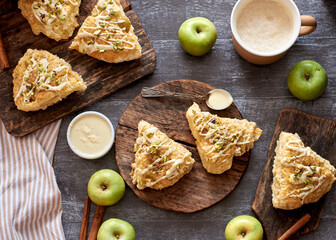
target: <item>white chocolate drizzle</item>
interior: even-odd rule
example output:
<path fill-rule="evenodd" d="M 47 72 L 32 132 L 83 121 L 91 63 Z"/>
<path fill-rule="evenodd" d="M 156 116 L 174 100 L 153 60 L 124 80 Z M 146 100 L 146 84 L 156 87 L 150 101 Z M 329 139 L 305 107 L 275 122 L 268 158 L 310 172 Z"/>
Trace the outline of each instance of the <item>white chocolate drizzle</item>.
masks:
<path fill-rule="evenodd" d="M 41 1 L 34 1 L 31 6 L 32 12 L 33 12 L 35 17 L 43 24 L 47 24 L 48 25 L 56 19 L 58 18 L 59 20 L 64 21 L 68 15 L 64 7 L 67 4 L 71 4 L 75 6 L 79 4 L 78 3 L 71 0 L 43 0 Z"/>
<path fill-rule="evenodd" d="M 125 49 L 135 49 L 135 44 L 127 39 L 130 37 L 129 32 L 132 27 L 130 22 L 128 20 L 117 17 L 122 15 L 119 13 L 123 11 L 121 7 L 118 7 L 114 0 L 99 0 L 93 12 L 95 12 L 97 16 L 93 16 L 94 22 L 93 26 L 87 26 L 83 24 L 80 32 L 78 33 L 78 37 L 80 37 L 79 51 L 83 53 L 90 54 L 94 52 L 98 52 L 102 53 L 109 50 L 117 51 Z M 128 24 L 129 27 L 125 26 Z"/>
<path fill-rule="evenodd" d="M 67 84 L 72 88 L 71 84 L 69 82 L 68 75 L 69 71 L 69 67 L 60 63 L 57 67 L 50 69 L 48 59 L 47 57 L 43 58 L 38 61 L 35 58 L 35 52 L 29 61 L 28 65 L 25 71 L 22 79 L 22 83 L 18 92 L 15 98 L 15 102 L 22 95 L 24 103 L 29 103 L 27 102 L 33 101 L 36 91 L 61 91 Z"/>
<path fill-rule="evenodd" d="M 321 173 L 321 167 L 312 165 L 307 165 L 303 164 L 307 162 L 304 157 L 310 157 L 314 158 L 314 154 L 312 150 L 308 147 L 300 146 L 302 144 L 301 140 L 291 140 L 286 142 L 285 146 L 287 150 L 291 150 L 297 153 L 290 157 L 286 157 L 279 159 L 281 164 L 288 167 L 295 167 L 295 172 L 291 174 L 288 180 L 291 184 L 297 185 L 297 188 L 292 191 L 282 198 L 291 197 L 300 198 L 301 202 L 304 203 L 305 198 L 311 193 L 315 191 L 320 185 L 324 183 L 325 179 Z M 281 181 L 285 181 L 288 179 L 278 179 Z M 301 160 L 302 163 L 297 162 Z"/>
<path fill-rule="evenodd" d="M 210 143 L 210 150 L 205 154 L 209 155 L 215 152 L 209 159 L 214 162 L 222 157 L 224 162 L 226 160 L 225 156 L 229 156 L 240 152 L 241 148 L 240 146 L 254 142 L 250 134 L 244 134 L 244 130 L 233 132 L 232 129 L 226 127 L 218 120 L 216 115 L 211 116 L 207 111 L 203 116 L 194 112 L 193 120 L 195 124 L 195 128 L 199 135 L 201 136 Z M 229 150 L 233 147 L 236 148 L 234 152 L 230 154 Z M 251 139 L 246 141 L 240 141 L 243 139 Z"/>
<path fill-rule="evenodd" d="M 156 127 L 151 127 L 143 131 L 139 128 L 139 132 L 143 134 L 138 138 L 135 145 L 136 149 L 136 155 L 143 153 L 144 154 L 153 156 L 151 164 L 142 169 L 138 166 L 134 166 L 133 183 L 138 185 L 138 187 L 144 188 L 143 186 L 147 187 L 151 187 L 156 184 L 166 179 L 170 179 L 174 178 L 179 175 L 182 170 L 184 164 L 188 165 L 192 163 L 186 160 L 190 153 L 186 153 L 178 158 L 172 158 L 171 156 L 172 150 L 169 145 L 170 139 L 167 139 L 163 141 L 158 138 L 155 134 L 158 130 Z M 150 178 L 145 178 L 145 182 L 141 180 L 147 175 L 153 176 Z M 170 166 L 167 170 L 162 169 L 167 166 Z"/>

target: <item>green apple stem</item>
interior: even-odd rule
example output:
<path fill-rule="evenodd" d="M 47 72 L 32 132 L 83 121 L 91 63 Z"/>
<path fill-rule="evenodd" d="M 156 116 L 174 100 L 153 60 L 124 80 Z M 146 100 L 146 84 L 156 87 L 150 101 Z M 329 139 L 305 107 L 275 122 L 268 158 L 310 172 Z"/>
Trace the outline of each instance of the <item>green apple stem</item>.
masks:
<path fill-rule="evenodd" d="M 310 74 L 309 73 L 305 73 L 304 76 L 307 81 L 310 79 Z"/>
<path fill-rule="evenodd" d="M 106 207 L 105 206 L 101 206 L 97 205 L 97 206 L 94 217 L 90 231 L 89 235 L 88 240 L 96 240 L 98 231 L 101 225 L 102 221 L 105 211 Z"/>

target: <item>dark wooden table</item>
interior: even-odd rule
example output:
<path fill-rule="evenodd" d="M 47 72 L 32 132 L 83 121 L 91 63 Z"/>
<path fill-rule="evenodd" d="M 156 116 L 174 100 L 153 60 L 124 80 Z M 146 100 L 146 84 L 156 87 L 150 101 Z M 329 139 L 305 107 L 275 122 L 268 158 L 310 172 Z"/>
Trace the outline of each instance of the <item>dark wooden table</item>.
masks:
<path fill-rule="evenodd" d="M 138 239 L 150 240 L 163 239 L 167 240 L 202 239 L 224 239 L 225 226 L 234 216 L 245 214 L 253 215 L 251 206 L 279 112 L 284 108 L 295 108 L 336 121 L 336 4 L 334 0 L 295 0 L 301 13 L 316 16 L 318 23 L 317 30 L 311 35 L 299 38 L 284 58 L 274 64 L 266 66 L 258 66 L 250 64 L 238 56 L 232 44 L 230 26 L 230 16 L 235 0 L 210 0 L 206 1 L 192 0 L 149 0 L 131 1 L 133 8 L 138 14 L 152 42 L 157 54 L 157 65 L 154 73 L 82 110 L 82 111 L 93 110 L 101 112 L 108 116 L 115 128 L 123 111 L 134 97 L 138 95 L 142 87 L 156 85 L 165 81 L 184 78 L 198 80 L 229 91 L 233 95 L 234 101 L 244 117 L 257 123 L 264 131 L 259 141 L 255 144 L 247 170 L 242 180 L 237 187 L 226 199 L 207 209 L 196 213 L 184 214 L 161 210 L 147 204 L 141 200 L 127 187 L 124 198 L 114 206 L 108 207 L 104 219 L 114 217 L 126 220 L 134 226 Z M 87 184 L 90 177 L 95 171 L 105 168 L 117 169 L 114 148 L 102 159 L 94 160 L 84 160 L 72 153 L 66 142 L 66 130 L 69 123 L 78 112 L 63 119 L 56 148 L 54 168 L 58 184 L 61 191 L 64 211 L 62 218 L 66 239 L 78 239 Z M 327 71 L 329 78 L 328 88 L 322 97 L 314 101 L 304 102 L 296 99 L 288 90 L 286 80 L 288 72 L 295 63 L 308 59 L 318 61 Z M 185 20 L 197 16 L 204 16 L 213 21 L 218 31 L 218 39 L 212 51 L 204 57 L 193 57 L 185 53 L 180 46 L 177 35 L 180 24 Z M 316 231 L 299 239 L 334 239 L 336 234 L 336 189 L 334 185 L 326 200 L 320 224 Z M 94 213 L 94 206 L 91 211 L 91 221 Z"/>

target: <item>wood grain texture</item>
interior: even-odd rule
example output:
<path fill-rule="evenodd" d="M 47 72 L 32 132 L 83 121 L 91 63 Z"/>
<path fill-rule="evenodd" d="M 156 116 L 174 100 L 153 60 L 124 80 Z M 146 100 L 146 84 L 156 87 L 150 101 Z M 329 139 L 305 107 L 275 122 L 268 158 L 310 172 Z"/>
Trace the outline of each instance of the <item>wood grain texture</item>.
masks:
<path fill-rule="evenodd" d="M 272 196 L 271 185 L 273 181 L 273 176 L 272 172 L 275 153 L 276 143 L 282 131 L 293 133 L 298 133 L 305 145 L 310 147 L 316 152 L 324 158 L 329 160 L 332 165 L 336 166 L 336 122 L 322 118 L 294 109 L 285 109 L 280 112 L 268 153 L 265 165 L 261 176 L 253 203 L 252 208 L 262 223 L 268 239 L 277 239 L 285 232 L 306 213 L 310 214 L 312 218 L 303 228 L 296 233 L 295 237 L 315 230 L 319 224 L 324 202 L 327 194 L 322 197 L 318 202 L 305 205 L 298 209 L 292 210 L 284 210 L 272 208 Z"/>
<path fill-rule="evenodd" d="M 7 53 L 11 68 L 5 71 L 0 72 L 0 77 L 4 87 L 0 88 L 1 101 L 0 102 L 0 115 L 9 133 L 15 136 L 22 136 L 40 128 L 55 120 L 84 107 L 153 72 L 156 64 L 156 54 L 148 37 L 147 34 L 134 10 L 132 10 L 128 0 L 120 2 L 128 10 L 126 14 L 131 21 L 142 48 L 142 57 L 138 60 L 116 64 L 107 63 L 82 54 L 68 48 L 72 40 L 60 42 L 56 42 L 41 34 L 37 36 L 32 33 L 30 26 L 26 20 L 21 15 L 19 10 L 13 7 L 5 14 L 0 17 L 0 30 L 3 34 L 4 42 L 7 47 Z M 58 56 L 64 59 L 72 65 L 74 71 L 78 72 L 82 76 L 88 87 L 85 92 L 72 94 L 61 102 L 47 108 L 46 110 L 28 113 L 17 110 L 12 95 L 12 73 L 17 63 L 28 48 L 45 49 Z M 82 23 L 87 15 L 89 15 L 96 1 L 83 0 L 81 5 L 80 12 L 79 23 Z M 8 7 L 12 7 L 12 3 L 7 3 Z"/>
<path fill-rule="evenodd" d="M 187 99 L 167 97 L 163 98 L 144 98 L 139 94 L 130 104 L 121 117 L 116 133 L 116 159 L 121 175 L 129 186 L 139 198 L 156 207 L 172 211 L 188 213 L 198 211 L 209 207 L 225 198 L 236 186 L 239 182 L 247 168 L 250 152 L 238 158 L 234 158 L 232 168 L 224 173 L 219 175 L 209 174 L 203 167 L 200 158 L 196 149 L 194 139 L 189 129 L 185 114 L 187 110 L 192 104 L 193 99 Z M 138 135 L 137 125 L 140 120 L 145 120 L 157 127 L 171 138 L 180 143 L 190 151 L 195 161 L 193 168 L 190 173 L 185 176 L 172 186 L 159 191 L 147 188 L 143 190 L 137 189 L 133 184 L 129 175 L 131 171 L 131 163 L 134 162 L 134 144 Z M 200 82 L 189 80 L 178 80 L 166 82 L 155 87 L 155 88 L 169 91 L 189 94 L 194 93 L 203 95 L 215 87 Z M 242 119 L 242 117 L 235 105 L 233 104 L 226 110 L 213 112 L 219 116 Z M 202 110 L 209 111 L 204 102 L 198 102 Z"/>

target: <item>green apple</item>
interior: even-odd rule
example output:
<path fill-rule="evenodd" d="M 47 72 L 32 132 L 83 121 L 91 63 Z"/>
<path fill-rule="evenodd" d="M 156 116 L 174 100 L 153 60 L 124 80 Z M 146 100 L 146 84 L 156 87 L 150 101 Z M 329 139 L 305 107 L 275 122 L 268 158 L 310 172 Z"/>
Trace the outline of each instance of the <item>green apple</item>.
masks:
<path fill-rule="evenodd" d="M 92 175 L 88 183 L 87 191 L 90 198 L 95 204 L 102 206 L 108 206 L 112 205 L 116 203 L 123 197 L 125 190 L 125 183 L 122 177 L 116 172 L 112 170 L 108 169 L 104 169 L 96 172 Z"/>
<path fill-rule="evenodd" d="M 226 240 L 235 240 L 239 239 L 250 240 L 262 240 L 263 236 L 263 229 L 261 223 L 255 218 L 251 216 L 247 215 L 241 215 L 234 218 L 230 221 L 226 227 L 225 232 L 225 236 Z"/>
<path fill-rule="evenodd" d="M 100 227 L 97 236 L 97 240 L 135 240 L 135 231 L 132 225 L 129 223 L 125 221 L 119 219 L 113 218 L 110 219 L 105 221 Z"/>
<path fill-rule="evenodd" d="M 291 69 L 288 76 L 287 83 L 289 89 L 293 95 L 302 100 L 314 100 L 322 95 L 326 87 L 328 82 L 328 78 L 326 72 L 322 66 L 318 63 L 314 61 L 309 60 L 305 60 L 298 63 Z"/>
<path fill-rule="evenodd" d="M 178 34 L 179 40 L 181 45 L 185 51 L 192 55 L 197 56 L 201 56 L 209 52 L 212 48 L 216 41 L 217 36 L 217 32 L 216 28 L 212 22 L 206 18 L 200 17 L 194 17 L 196 18 L 191 18 L 185 21 L 180 27 Z"/>

